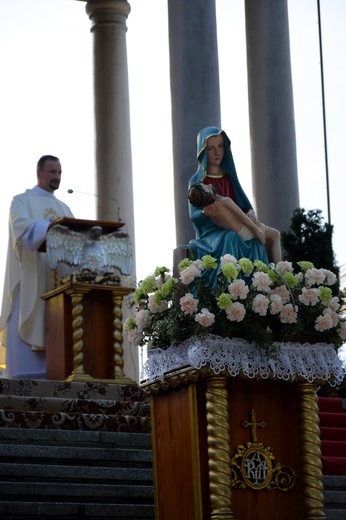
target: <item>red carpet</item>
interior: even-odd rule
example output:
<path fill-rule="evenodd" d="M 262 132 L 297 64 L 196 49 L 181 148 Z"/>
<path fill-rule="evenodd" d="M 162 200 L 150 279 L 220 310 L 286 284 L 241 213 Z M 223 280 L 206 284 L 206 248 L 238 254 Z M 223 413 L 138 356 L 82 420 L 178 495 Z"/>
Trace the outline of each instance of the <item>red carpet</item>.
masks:
<path fill-rule="evenodd" d="M 323 468 L 323 475 L 346 476 L 346 413 L 342 405 L 342 399 L 339 397 L 319 397 L 319 412 L 321 436 L 321 445 Z"/>

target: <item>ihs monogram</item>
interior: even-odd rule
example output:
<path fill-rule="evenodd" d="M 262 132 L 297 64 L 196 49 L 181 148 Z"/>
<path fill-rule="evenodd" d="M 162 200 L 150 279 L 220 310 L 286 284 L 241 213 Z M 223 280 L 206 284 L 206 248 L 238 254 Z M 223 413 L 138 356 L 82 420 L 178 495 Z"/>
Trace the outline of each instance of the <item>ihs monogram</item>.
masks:
<path fill-rule="evenodd" d="M 58 218 L 60 216 L 54 209 L 50 208 L 44 211 L 44 216 L 43 214 L 44 220 L 48 220 L 52 222 Z"/>

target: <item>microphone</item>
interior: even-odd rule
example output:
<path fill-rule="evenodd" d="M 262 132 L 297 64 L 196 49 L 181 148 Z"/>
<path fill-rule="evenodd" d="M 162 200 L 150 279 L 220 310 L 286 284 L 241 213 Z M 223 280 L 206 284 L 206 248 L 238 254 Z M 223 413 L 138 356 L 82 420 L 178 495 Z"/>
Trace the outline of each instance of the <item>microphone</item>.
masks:
<path fill-rule="evenodd" d="M 122 220 L 120 216 L 120 206 L 118 200 L 115 198 L 109 197 L 105 197 L 101 195 L 91 193 L 80 191 L 75 190 L 71 189 L 69 189 L 66 191 L 70 194 L 74 193 L 78 193 L 82 194 L 96 197 L 114 201 L 117 203 L 117 217 L 119 222 L 122 222 Z"/>

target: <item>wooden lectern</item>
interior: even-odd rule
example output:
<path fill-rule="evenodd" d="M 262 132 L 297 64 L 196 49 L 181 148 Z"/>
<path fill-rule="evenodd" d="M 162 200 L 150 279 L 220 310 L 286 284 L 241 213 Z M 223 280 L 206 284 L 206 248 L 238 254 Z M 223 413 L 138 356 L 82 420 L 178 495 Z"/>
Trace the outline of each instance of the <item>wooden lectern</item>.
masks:
<path fill-rule="evenodd" d="M 123 298 L 134 291 L 134 287 L 125 287 L 120 285 L 120 278 L 115 282 L 98 283 L 98 277 L 93 277 L 90 281 L 85 277 L 73 274 L 65 278 L 61 284 L 42 297 L 46 302 L 46 353 L 47 379 L 52 380 L 82 381 L 103 380 L 126 384 L 134 382 L 125 376 L 123 369 L 123 361 L 122 308 Z M 91 226 L 101 226 L 104 233 L 111 232 L 121 227 L 124 223 L 117 223 L 63 218 L 59 220 L 59 224 L 70 226 L 75 230 L 85 231 Z"/>

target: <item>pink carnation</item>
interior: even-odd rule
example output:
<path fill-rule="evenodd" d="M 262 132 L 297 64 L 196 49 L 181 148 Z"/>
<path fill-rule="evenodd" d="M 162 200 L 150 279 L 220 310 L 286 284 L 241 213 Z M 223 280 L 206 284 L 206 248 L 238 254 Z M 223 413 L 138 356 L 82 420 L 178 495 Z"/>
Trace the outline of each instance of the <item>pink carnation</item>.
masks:
<path fill-rule="evenodd" d="M 329 286 L 330 285 L 334 285 L 336 281 L 336 274 L 331 271 L 326 269 L 322 269 L 323 273 L 324 272 L 326 279 L 325 284 Z"/>
<path fill-rule="evenodd" d="M 329 329 L 333 327 L 333 322 L 331 317 L 330 314 L 326 313 L 322 315 L 321 315 L 316 319 L 315 324 L 315 328 L 317 331 L 322 332 Z"/>
<path fill-rule="evenodd" d="M 226 254 L 220 258 L 220 262 L 221 266 L 222 266 L 228 263 L 231 263 L 236 266 L 237 264 L 237 260 L 234 256 L 230 254 Z"/>
<path fill-rule="evenodd" d="M 151 322 L 151 318 L 149 312 L 149 310 L 144 309 L 140 309 L 135 317 L 135 319 L 136 323 L 139 329 L 142 330 L 149 326 Z"/>
<path fill-rule="evenodd" d="M 185 314 L 189 314 L 191 315 L 195 312 L 197 311 L 198 302 L 199 300 L 198 299 L 194 299 L 193 295 L 190 293 L 188 293 L 180 299 L 180 305 L 181 309 Z"/>
<path fill-rule="evenodd" d="M 273 292 L 273 294 L 276 294 L 280 296 L 283 304 L 288 303 L 290 300 L 290 294 L 287 288 L 283 285 L 280 286 L 275 288 Z"/>
<path fill-rule="evenodd" d="M 307 280 L 307 285 L 311 286 L 312 285 L 320 285 L 324 283 L 325 277 L 326 277 L 323 269 L 311 268 L 313 269 L 308 269 L 305 274 L 306 282 Z"/>
<path fill-rule="evenodd" d="M 269 301 L 267 297 L 261 294 L 259 294 L 254 298 L 252 306 L 252 310 L 256 313 L 264 317 L 267 313 L 268 308 L 269 304 Z"/>
<path fill-rule="evenodd" d="M 148 309 L 153 313 L 161 313 L 167 309 L 168 307 L 168 303 L 166 300 L 162 300 L 160 304 L 161 305 L 157 305 L 154 299 L 154 295 L 150 295 L 148 301 Z"/>
<path fill-rule="evenodd" d="M 257 272 L 253 275 L 253 279 L 252 281 L 254 286 L 258 291 L 269 292 L 270 292 L 270 286 L 272 283 L 271 279 L 269 278 L 268 274 L 260 271 L 261 272 Z"/>
<path fill-rule="evenodd" d="M 286 272 L 291 273 L 293 272 L 293 267 L 292 262 L 285 261 L 281 261 L 276 264 L 276 270 L 280 273 L 282 274 Z"/>
<path fill-rule="evenodd" d="M 298 322 L 297 321 L 297 314 L 296 310 L 293 306 L 293 305 L 289 303 L 285 305 L 284 305 L 280 313 L 280 319 L 281 323 L 286 323 L 290 324 Z"/>
<path fill-rule="evenodd" d="M 336 311 L 338 310 L 340 306 L 340 302 L 339 298 L 335 296 L 328 302 L 328 308 L 329 308 L 334 311 Z"/>
<path fill-rule="evenodd" d="M 200 276 L 201 272 L 201 270 L 197 268 L 194 264 L 192 264 L 180 272 L 180 278 L 183 284 L 188 285 L 192 282 L 193 282 L 196 277 Z"/>
<path fill-rule="evenodd" d="M 228 288 L 230 294 L 233 300 L 234 299 L 235 300 L 239 298 L 240 299 L 246 299 L 247 295 L 248 295 L 249 289 L 247 285 L 245 284 L 244 280 L 238 279 L 237 279 L 230 284 Z"/>
<path fill-rule="evenodd" d="M 339 322 L 339 318 L 338 314 L 331 309 L 332 308 L 327 307 L 323 312 L 323 314 L 329 314 L 332 320 L 333 326 L 334 327 L 336 327 L 337 326 Z"/>
<path fill-rule="evenodd" d="M 134 328 L 128 331 L 128 337 L 131 344 L 131 345 L 135 346 L 139 346 L 143 340 L 144 338 L 143 332 L 136 328 Z"/>
<path fill-rule="evenodd" d="M 226 313 L 227 317 L 230 321 L 234 321 L 241 322 L 244 318 L 246 314 L 246 311 L 244 305 L 238 302 L 236 302 L 232 304 L 230 308 L 226 309 Z"/>
<path fill-rule="evenodd" d="M 316 288 L 312 289 L 308 289 L 304 287 L 302 290 L 302 294 L 300 295 L 299 296 L 299 301 L 304 304 L 308 306 L 310 306 L 308 305 L 314 306 L 318 303 L 319 303 L 320 290 Z"/>
<path fill-rule="evenodd" d="M 272 294 L 270 297 L 270 314 L 274 315 L 280 313 L 283 305 L 281 297 L 277 294 Z"/>
<path fill-rule="evenodd" d="M 195 317 L 195 321 L 199 323 L 200 325 L 204 327 L 208 327 L 212 325 L 215 321 L 215 315 L 212 313 L 207 310 L 209 309 L 203 308 L 200 313 L 198 313 Z"/>

